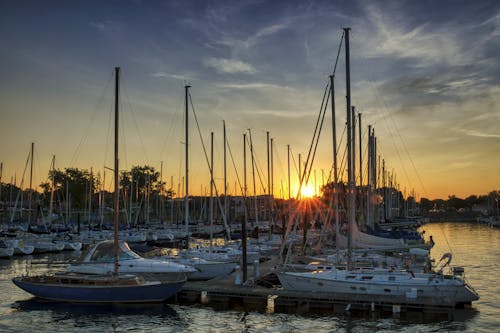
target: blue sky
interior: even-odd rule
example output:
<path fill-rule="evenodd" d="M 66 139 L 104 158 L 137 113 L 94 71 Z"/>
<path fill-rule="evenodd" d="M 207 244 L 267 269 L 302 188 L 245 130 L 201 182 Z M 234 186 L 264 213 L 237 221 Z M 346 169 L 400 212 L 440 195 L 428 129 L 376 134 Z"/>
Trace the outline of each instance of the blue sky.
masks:
<path fill-rule="evenodd" d="M 265 170 L 265 133 L 269 130 L 275 142 L 276 194 L 281 190 L 280 182 L 286 169 L 286 145 L 290 144 L 296 160 L 298 153 L 306 154 L 328 76 L 332 71 L 343 27 L 351 27 L 352 102 L 363 115 L 363 123 L 373 125 L 379 141 L 379 151 L 390 169 L 396 172 L 402 190 L 415 189 L 419 195 L 432 198 L 458 195 L 481 194 L 500 187 L 500 129 L 499 91 L 500 5 L 494 1 L 4 1 L 0 3 L 0 141 L 0 159 L 4 164 L 3 183 L 15 176 L 19 182 L 31 142 L 35 142 L 36 184 L 46 178 L 52 155 L 56 155 L 56 167 L 74 166 L 102 171 L 104 165 L 111 166 L 112 148 L 110 122 L 113 88 L 112 72 L 115 66 L 122 67 L 122 167 L 149 164 L 159 168 L 163 160 L 165 177 L 179 183 L 183 167 L 183 84 L 189 82 L 203 137 L 207 144 L 210 130 L 215 131 L 215 172 L 220 187 L 222 156 L 222 120 L 226 120 L 229 141 L 238 170 L 242 168 L 242 134 L 251 127 L 260 169 Z M 198 193 L 208 186 L 208 174 L 196 128 L 192 125 L 190 134 L 193 190 Z M 342 51 L 336 75 L 338 136 L 342 134 L 345 118 L 344 57 Z M 328 173 L 332 162 L 330 122 L 329 118 L 321 139 L 316 169 Z M 236 176 L 231 166 L 229 185 L 233 192 Z"/>

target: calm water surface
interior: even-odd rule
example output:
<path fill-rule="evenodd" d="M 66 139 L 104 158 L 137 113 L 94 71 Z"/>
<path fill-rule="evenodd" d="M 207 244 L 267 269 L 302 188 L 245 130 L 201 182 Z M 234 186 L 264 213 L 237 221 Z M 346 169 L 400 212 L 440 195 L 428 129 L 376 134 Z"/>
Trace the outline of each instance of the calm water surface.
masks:
<path fill-rule="evenodd" d="M 20 257 L 13 260 L 0 260 L 0 332 L 316 332 L 500 332 L 500 263 L 500 229 L 492 229 L 482 225 L 462 223 L 442 223 L 423 226 L 426 236 L 432 235 L 436 244 L 430 254 L 439 261 L 443 253 L 453 252 L 453 264 L 464 266 L 467 278 L 482 298 L 473 305 L 472 309 L 457 311 L 452 319 L 407 318 L 403 319 L 393 318 L 375 319 L 340 316 L 304 316 L 285 314 L 246 313 L 239 311 L 217 311 L 208 307 L 171 305 L 137 306 L 117 306 L 111 307 L 75 305 L 38 301 L 12 284 L 11 278 L 25 272 L 28 262 L 43 261 L 50 257 Z M 62 260 L 73 254 L 53 255 L 49 259 Z"/>

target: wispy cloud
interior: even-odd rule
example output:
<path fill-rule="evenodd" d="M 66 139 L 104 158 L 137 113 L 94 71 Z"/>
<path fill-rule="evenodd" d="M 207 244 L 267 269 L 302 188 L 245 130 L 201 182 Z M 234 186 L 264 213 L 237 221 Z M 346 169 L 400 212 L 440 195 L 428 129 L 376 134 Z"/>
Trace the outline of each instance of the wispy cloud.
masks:
<path fill-rule="evenodd" d="M 464 129 L 463 131 L 466 135 L 475 137 L 484 138 L 500 138 L 500 133 L 487 133 L 476 130 Z"/>
<path fill-rule="evenodd" d="M 219 36 L 215 37 L 212 43 L 216 45 L 222 45 L 229 48 L 230 53 L 234 57 L 240 57 L 241 55 L 254 48 L 261 42 L 265 39 L 287 28 L 289 24 L 284 22 L 282 23 L 277 23 L 269 25 L 259 29 L 253 33 L 246 33 L 248 37 L 243 38 L 236 34 L 228 34 L 224 32 Z"/>
<path fill-rule="evenodd" d="M 171 73 L 160 71 L 152 73 L 151 72 L 150 76 L 156 78 L 168 78 L 180 80 L 192 80 L 196 77 L 192 74 L 179 74 Z"/>
<path fill-rule="evenodd" d="M 291 89 L 290 87 L 282 86 L 281 86 L 274 84 L 258 82 L 252 82 L 250 83 L 229 83 L 217 84 L 217 86 L 221 88 L 234 89 L 241 89 L 239 90 L 248 89 Z"/>
<path fill-rule="evenodd" d="M 402 16 L 406 16 L 407 14 L 385 8 L 383 9 L 371 3 L 364 7 L 365 16 L 366 21 L 360 22 L 363 40 L 361 44 L 365 46 L 362 54 L 368 57 L 381 57 L 388 56 L 406 59 L 411 59 L 414 66 L 430 66 L 431 64 L 446 63 L 457 65 L 463 65 L 469 60 L 463 51 L 460 43 L 458 41 L 457 34 L 451 25 L 441 26 L 431 26 L 426 23 L 418 26 L 412 26 L 409 24 L 405 24 L 406 20 L 398 20 Z"/>
<path fill-rule="evenodd" d="M 212 57 L 204 60 L 204 64 L 208 67 L 214 68 L 217 71 L 221 73 L 231 73 L 229 74 L 240 73 L 253 74 L 257 72 L 255 68 L 251 65 L 242 61 L 235 59 L 216 58 Z"/>
<path fill-rule="evenodd" d="M 102 32 L 107 32 L 118 31 L 119 27 L 117 23 L 113 21 L 109 20 L 104 20 L 106 21 L 92 21 L 88 23 L 91 27 L 96 29 Z"/>

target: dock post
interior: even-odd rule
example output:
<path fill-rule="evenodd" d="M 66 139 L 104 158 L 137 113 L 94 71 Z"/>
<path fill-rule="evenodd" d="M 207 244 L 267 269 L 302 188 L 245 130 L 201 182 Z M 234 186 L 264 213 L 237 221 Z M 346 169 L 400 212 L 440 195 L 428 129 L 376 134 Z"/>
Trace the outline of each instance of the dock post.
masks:
<path fill-rule="evenodd" d="M 209 299 L 207 291 L 201 291 L 201 297 L 200 295 L 201 301 L 200 299 L 201 303 L 202 304 L 207 304 L 209 303 Z"/>
<path fill-rule="evenodd" d="M 392 307 L 393 316 L 396 318 L 399 318 L 401 310 L 401 306 L 399 305 L 394 304 Z"/>
<path fill-rule="evenodd" d="M 267 300 L 266 313 L 271 314 L 273 314 L 275 311 L 275 299 L 279 296 L 275 295 L 268 295 Z"/>
<path fill-rule="evenodd" d="M 235 268 L 235 285 L 241 285 L 242 281 L 241 280 L 241 276 L 240 267 L 238 264 Z"/>
<path fill-rule="evenodd" d="M 254 271 L 254 276 L 256 279 L 260 278 L 260 277 L 259 260 L 257 259 L 253 261 Z"/>

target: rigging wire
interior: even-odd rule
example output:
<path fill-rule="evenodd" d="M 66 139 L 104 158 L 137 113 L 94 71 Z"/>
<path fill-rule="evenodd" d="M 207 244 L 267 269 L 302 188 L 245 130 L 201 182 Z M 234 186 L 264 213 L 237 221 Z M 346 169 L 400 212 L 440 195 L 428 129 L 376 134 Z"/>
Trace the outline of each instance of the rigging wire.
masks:
<path fill-rule="evenodd" d="M 133 123 L 137 132 L 138 137 L 143 150 L 147 165 L 151 164 L 150 163 L 144 142 L 139 127 L 137 120 L 135 116 L 135 111 L 131 104 L 126 85 L 122 83 L 122 89 L 129 108 L 130 108 L 130 113 L 132 117 Z M 122 73 L 122 77 L 124 76 Z"/>
<path fill-rule="evenodd" d="M 74 152 L 70 161 L 69 165 L 74 165 L 76 162 L 81 152 L 81 151 L 83 144 L 87 139 L 90 134 L 90 128 L 93 123 L 96 116 L 98 112 L 100 104 L 102 103 L 106 94 L 105 94 L 114 76 L 114 72 L 113 70 L 111 74 L 108 78 L 108 80 L 103 90 L 99 99 L 94 108 L 94 111 L 88 124 L 84 131 L 79 143 L 78 144 Z"/>
<path fill-rule="evenodd" d="M 212 174 L 212 166 L 209 160 L 206 148 L 204 143 L 199 124 L 197 116 L 193 103 L 192 98 L 190 93 L 188 92 L 190 104 L 192 109 L 196 125 L 202 146 L 205 158 L 206 161 L 210 171 Z M 212 180 L 211 182 L 214 188 L 216 196 L 220 211 L 223 217 L 223 221 L 226 229 L 228 237 L 230 237 L 230 229 L 227 223 L 225 213 L 222 207 L 222 205 L 220 201 L 219 194 L 215 181 Z"/>

